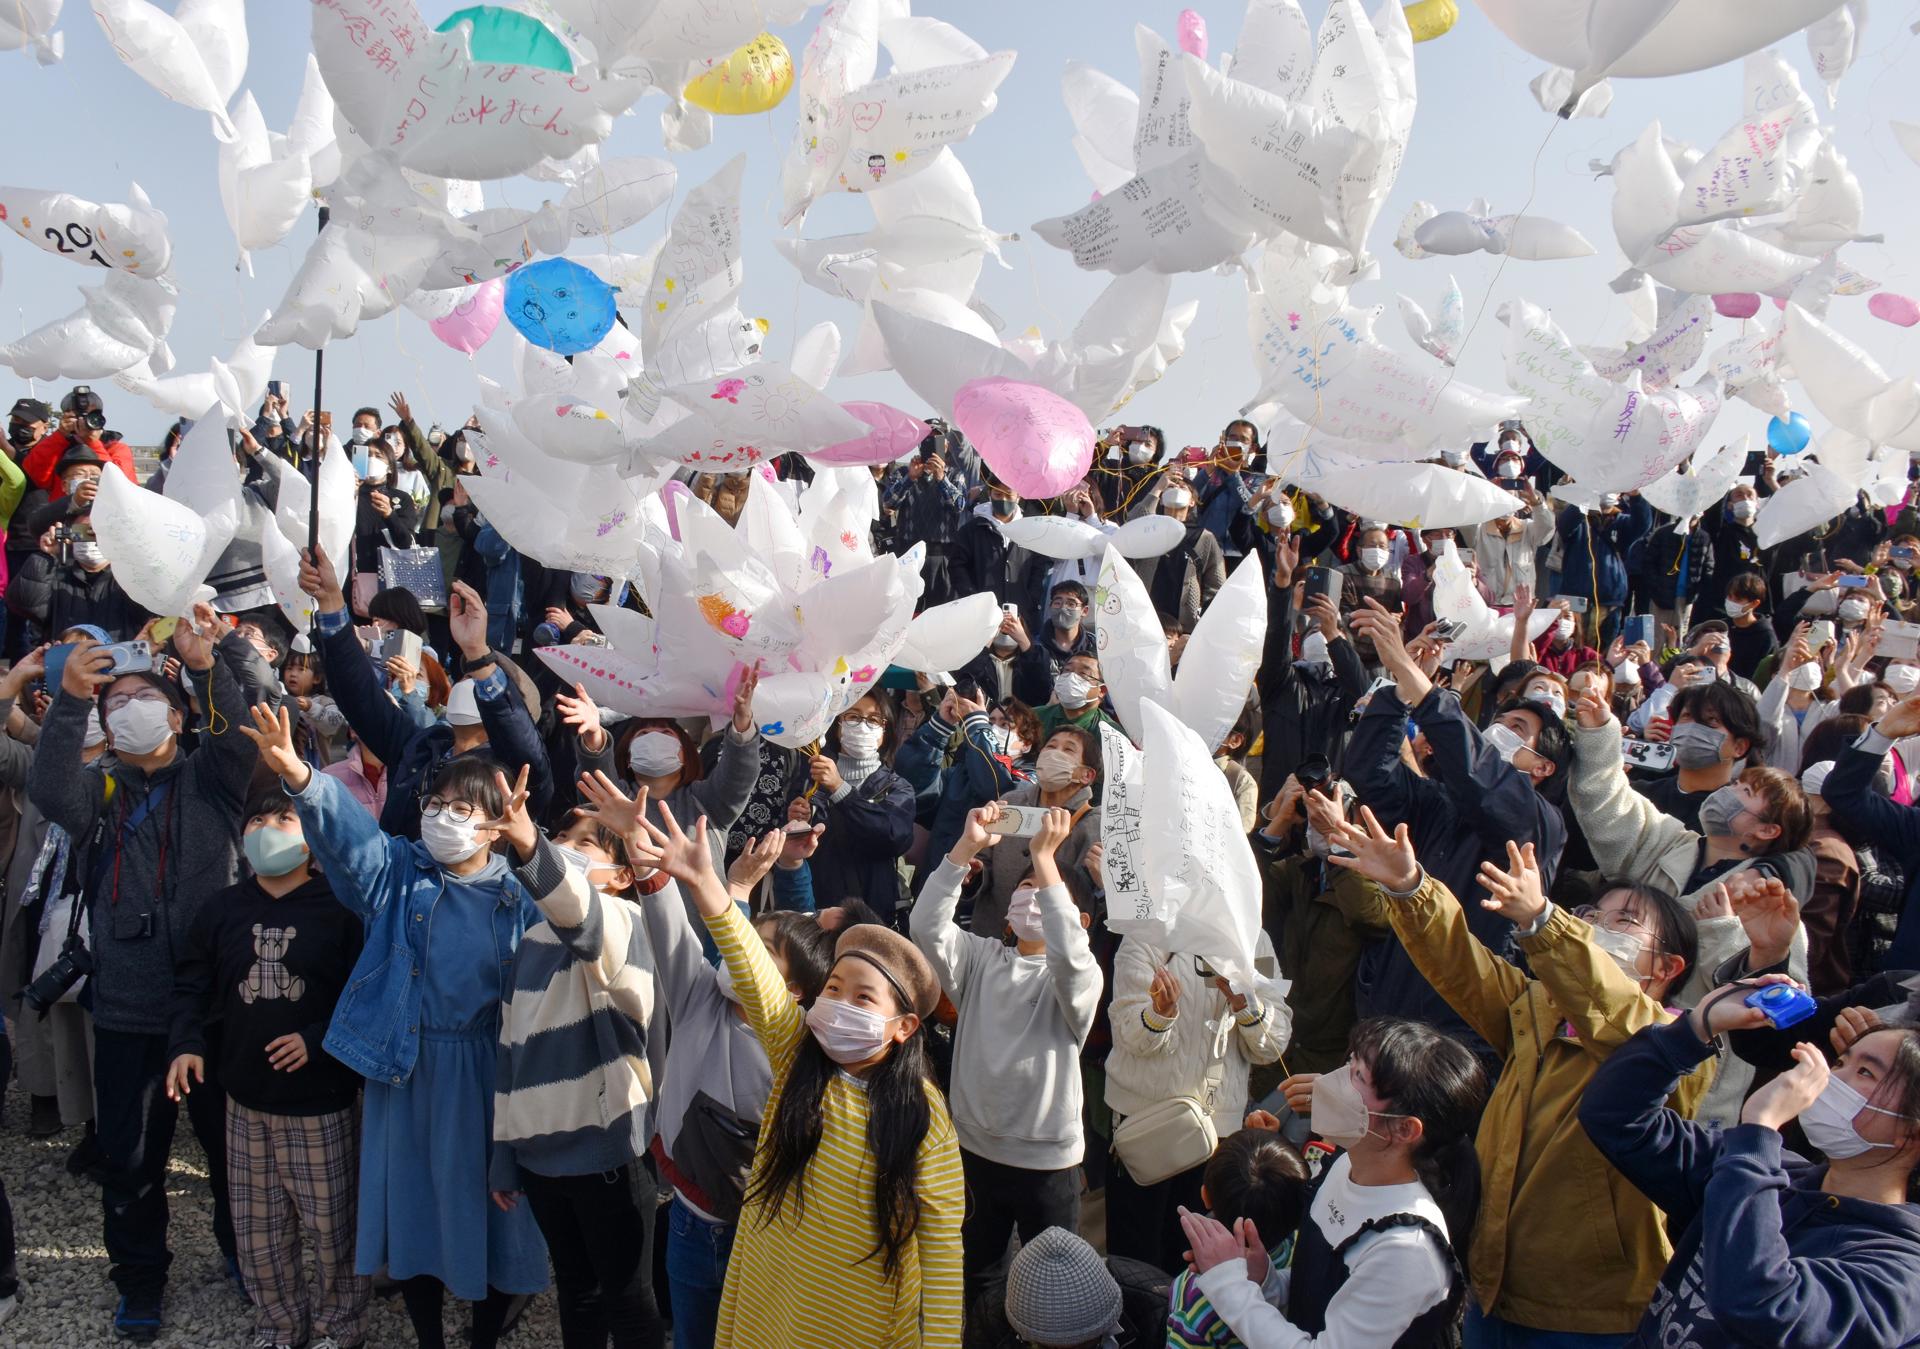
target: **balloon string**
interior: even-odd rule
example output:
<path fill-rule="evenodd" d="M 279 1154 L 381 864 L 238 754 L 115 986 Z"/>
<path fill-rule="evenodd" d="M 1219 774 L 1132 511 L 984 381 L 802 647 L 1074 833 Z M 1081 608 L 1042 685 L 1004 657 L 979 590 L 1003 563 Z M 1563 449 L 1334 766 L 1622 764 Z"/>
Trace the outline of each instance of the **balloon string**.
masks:
<path fill-rule="evenodd" d="M 1502 252 L 1494 274 L 1485 287 L 1473 320 L 1460 340 L 1454 364 L 1448 368 L 1445 379 L 1435 392 L 1429 410 L 1438 405 L 1438 400 L 1450 385 L 1484 314 L 1511 255 L 1511 247 Z M 1514 217 L 1513 230 L 1525 219 L 1537 193 L 1538 169 L 1546 148 L 1558 130 L 1568 120 L 1557 116 L 1552 118 L 1550 125 L 1538 148 L 1531 164 L 1528 194 L 1520 210 Z M 1509 229 L 1509 237 L 1511 241 L 1513 229 Z"/>

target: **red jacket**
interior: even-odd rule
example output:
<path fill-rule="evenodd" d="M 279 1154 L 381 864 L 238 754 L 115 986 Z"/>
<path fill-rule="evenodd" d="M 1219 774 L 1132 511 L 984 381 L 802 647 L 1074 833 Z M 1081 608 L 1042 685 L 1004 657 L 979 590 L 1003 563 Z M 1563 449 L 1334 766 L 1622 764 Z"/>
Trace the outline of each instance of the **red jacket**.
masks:
<path fill-rule="evenodd" d="M 71 444 L 70 439 L 63 431 L 55 430 L 38 442 L 21 463 L 22 470 L 33 484 L 47 490 L 54 500 L 66 495 L 65 484 L 56 476 L 56 466 Z M 85 444 L 105 462 L 119 467 L 131 481 L 138 482 L 132 451 L 123 440 L 106 445 L 96 438 Z"/>

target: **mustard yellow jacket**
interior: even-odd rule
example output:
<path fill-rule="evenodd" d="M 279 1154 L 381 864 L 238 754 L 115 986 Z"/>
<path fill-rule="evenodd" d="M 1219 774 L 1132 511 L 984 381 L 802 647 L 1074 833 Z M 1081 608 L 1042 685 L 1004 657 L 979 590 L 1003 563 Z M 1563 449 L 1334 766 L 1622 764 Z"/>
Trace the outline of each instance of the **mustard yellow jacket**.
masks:
<path fill-rule="evenodd" d="M 1423 976 L 1506 1060 L 1476 1138 L 1483 1187 L 1467 1265 L 1477 1304 L 1485 1313 L 1532 1328 L 1594 1334 L 1629 1333 L 1638 1325 L 1672 1252 L 1659 1210 L 1599 1154 L 1578 1122 L 1579 1100 L 1599 1064 L 1637 1031 L 1675 1018 L 1640 990 L 1611 957 L 1590 943 L 1590 925 L 1557 906 L 1537 934 L 1519 939 L 1535 978 L 1491 953 L 1471 935 L 1459 902 L 1443 884 L 1428 876 L 1410 898 L 1389 900 L 1390 923 Z M 1681 1082 L 1670 1105 L 1690 1117 L 1708 1088 L 1714 1063 L 1711 1059 Z"/>

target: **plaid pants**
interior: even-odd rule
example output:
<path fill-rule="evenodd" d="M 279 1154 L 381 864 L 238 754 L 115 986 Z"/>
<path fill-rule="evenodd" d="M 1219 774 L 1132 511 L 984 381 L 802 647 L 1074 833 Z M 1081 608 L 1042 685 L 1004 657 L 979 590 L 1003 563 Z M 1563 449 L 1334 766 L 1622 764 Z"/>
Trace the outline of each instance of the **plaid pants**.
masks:
<path fill-rule="evenodd" d="M 227 1170 L 238 1258 L 246 1289 L 255 1306 L 254 1332 L 270 1335 L 275 1342 L 304 1344 L 312 1334 L 330 1334 L 345 1346 L 366 1341 L 371 1280 L 354 1273 L 359 1141 L 358 1110 L 350 1109 L 317 1116 L 286 1116 L 253 1111 L 229 1098 L 227 1114 Z M 314 1250 L 317 1287 L 310 1307 L 303 1272 L 300 1231 L 304 1227 Z"/>

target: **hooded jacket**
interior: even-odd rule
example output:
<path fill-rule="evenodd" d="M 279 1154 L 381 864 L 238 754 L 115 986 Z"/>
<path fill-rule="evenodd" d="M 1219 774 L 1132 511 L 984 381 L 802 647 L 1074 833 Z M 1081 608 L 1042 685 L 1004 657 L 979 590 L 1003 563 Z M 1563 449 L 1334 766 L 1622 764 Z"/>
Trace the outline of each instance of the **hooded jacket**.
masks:
<path fill-rule="evenodd" d="M 1597 1070 L 1580 1103 L 1579 1120 L 1596 1147 L 1665 1215 L 1676 1246 L 1631 1344 L 1638 1346 L 1686 1345 L 1693 1349 L 1762 1345 L 1786 1349 L 1864 1349 L 1912 1344 L 1920 1318 L 1920 1210 L 1911 1204 L 1885 1204 L 1821 1192 L 1826 1168 L 1785 1150 L 1780 1133 L 1758 1124 L 1742 1124 L 1726 1129 L 1683 1119 L 1665 1106 L 1679 1078 L 1714 1053 L 1684 1019 L 1641 1031 Z"/>
<path fill-rule="evenodd" d="M 29 797 L 45 816 L 74 838 L 90 914 L 95 970 L 92 980 L 95 1024 L 106 1030 L 166 1034 L 175 960 L 186 947 L 189 928 L 201 906 L 239 878 L 241 818 L 258 752 L 237 727 L 248 706 L 258 702 L 278 704 L 278 683 L 245 639 L 232 631 L 221 639 L 210 671 L 186 671 L 196 697 L 209 716 L 191 753 L 178 748 L 172 762 L 150 774 L 123 762 L 79 766 L 91 701 L 59 691 L 45 720 L 27 784 Z"/>

